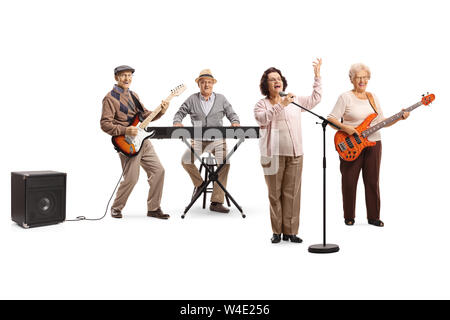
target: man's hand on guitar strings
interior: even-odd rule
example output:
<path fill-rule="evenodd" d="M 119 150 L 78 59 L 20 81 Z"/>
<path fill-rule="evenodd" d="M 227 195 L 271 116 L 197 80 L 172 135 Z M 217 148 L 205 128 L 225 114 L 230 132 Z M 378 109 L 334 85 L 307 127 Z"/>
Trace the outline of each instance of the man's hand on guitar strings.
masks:
<path fill-rule="evenodd" d="M 138 131 L 137 127 L 131 126 L 130 126 L 126 128 L 125 135 L 134 137 L 137 136 L 138 132 Z"/>

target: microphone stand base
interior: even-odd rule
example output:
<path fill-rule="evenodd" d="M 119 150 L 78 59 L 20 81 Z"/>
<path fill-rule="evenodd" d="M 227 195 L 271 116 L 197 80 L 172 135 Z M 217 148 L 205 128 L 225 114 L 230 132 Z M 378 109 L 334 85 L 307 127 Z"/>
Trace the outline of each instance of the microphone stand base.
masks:
<path fill-rule="evenodd" d="M 312 253 L 322 253 L 320 254 L 334 253 L 339 251 L 339 246 L 335 244 L 318 244 L 316 245 L 311 245 L 308 249 L 309 252 Z"/>

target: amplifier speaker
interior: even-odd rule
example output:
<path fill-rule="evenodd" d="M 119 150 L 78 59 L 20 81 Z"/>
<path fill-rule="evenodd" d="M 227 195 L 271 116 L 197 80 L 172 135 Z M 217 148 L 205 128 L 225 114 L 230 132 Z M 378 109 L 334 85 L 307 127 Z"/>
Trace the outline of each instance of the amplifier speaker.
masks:
<path fill-rule="evenodd" d="M 26 171 L 22 172 L 11 172 L 11 216 L 12 220 L 21 226 L 26 228 L 56 224 L 64 221 L 66 216 L 66 173 L 51 171 Z"/>

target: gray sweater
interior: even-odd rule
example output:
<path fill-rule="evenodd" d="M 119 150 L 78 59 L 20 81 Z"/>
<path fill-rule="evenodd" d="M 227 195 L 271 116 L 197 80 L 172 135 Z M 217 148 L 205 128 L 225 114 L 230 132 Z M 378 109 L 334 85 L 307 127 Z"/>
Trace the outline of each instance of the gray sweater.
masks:
<path fill-rule="evenodd" d="M 190 95 L 181 106 L 178 111 L 174 116 L 173 123 L 181 123 L 185 116 L 189 114 L 191 118 L 192 125 L 199 126 L 200 122 L 202 127 L 219 127 L 223 126 L 223 117 L 226 116 L 231 123 L 239 123 L 239 117 L 234 111 L 231 105 L 222 94 L 215 93 L 215 100 L 210 112 L 206 116 L 202 108 L 200 100 L 200 92 Z"/>

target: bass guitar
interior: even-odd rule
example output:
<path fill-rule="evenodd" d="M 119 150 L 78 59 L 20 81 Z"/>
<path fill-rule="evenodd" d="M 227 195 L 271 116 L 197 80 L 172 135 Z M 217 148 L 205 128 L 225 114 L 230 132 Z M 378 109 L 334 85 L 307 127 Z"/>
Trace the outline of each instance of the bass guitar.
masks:
<path fill-rule="evenodd" d="M 418 107 L 422 105 L 428 105 L 435 100 L 435 94 L 428 94 L 427 96 L 423 95 L 423 98 L 417 103 L 387 119 L 386 119 L 374 126 L 370 127 L 371 122 L 379 115 L 375 113 L 368 116 L 359 126 L 355 128 L 358 134 L 349 135 L 343 131 L 338 131 L 335 135 L 334 139 L 335 147 L 341 159 L 345 161 L 352 161 L 356 160 L 364 149 L 365 147 L 374 146 L 377 142 L 372 142 L 367 139 L 367 137 L 384 127 L 401 118 L 404 112 L 410 112 Z"/>
<path fill-rule="evenodd" d="M 162 105 L 159 105 L 146 119 L 141 122 L 140 123 L 139 114 L 135 116 L 130 126 L 137 127 L 138 133 L 136 136 L 122 135 L 112 137 L 112 142 L 116 150 L 121 153 L 128 157 L 132 157 L 137 155 L 139 153 L 144 141 L 151 136 L 152 133 L 146 132 L 145 130 L 151 121 L 158 115 L 162 108 Z M 183 84 L 178 86 L 171 90 L 171 94 L 164 100 L 168 102 L 174 97 L 180 95 L 186 90 L 186 86 Z"/>

